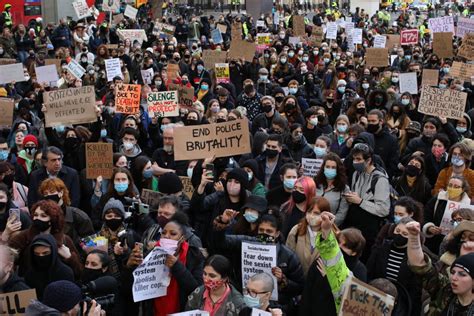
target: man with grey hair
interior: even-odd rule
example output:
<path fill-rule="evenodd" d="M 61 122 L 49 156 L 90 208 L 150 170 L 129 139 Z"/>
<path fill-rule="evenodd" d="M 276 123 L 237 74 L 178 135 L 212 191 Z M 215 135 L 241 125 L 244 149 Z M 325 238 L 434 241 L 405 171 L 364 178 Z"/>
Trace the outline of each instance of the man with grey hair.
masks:
<path fill-rule="evenodd" d="M 275 284 L 274 277 L 268 273 L 264 272 L 253 275 L 248 281 L 246 286 L 243 290 L 244 297 L 244 301 L 247 307 L 242 310 L 239 315 L 240 316 L 252 315 L 252 309 L 254 308 L 265 311 L 270 312 L 274 316 L 279 316 L 283 315 L 282 310 L 276 305 L 270 301 L 272 293 L 274 289 Z"/>
<path fill-rule="evenodd" d="M 180 176 L 186 176 L 188 161 L 176 161 L 174 158 L 174 129 L 179 127 L 174 124 L 167 124 L 162 133 L 163 137 L 163 147 L 155 150 L 152 157 L 153 165 L 152 164 L 153 172 L 154 176 L 160 176 L 166 173 L 171 172 L 178 174 Z"/>
<path fill-rule="evenodd" d="M 272 128 L 272 124 L 273 120 L 277 117 L 281 117 L 278 111 L 275 110 L 275 99 L 271 96 L 265 96 L 261 98 L 261 108 L 263 112 L 257 115 L 252 122 L 252 133 L 254 136 L 257 131 L 269 132 L 267 131 Z"/>
<path fill-rule="evenodd" d="M 0 291 L 3 293 L 7 293 L 25 290 L 29 289 L 29 286 L 25 283 L 23 279 L 19 277 L 14 271 L 14 263 L 15 259 L 18 254 L 16 250 L 6 245 L 1 244 L 0 247 Z"/>

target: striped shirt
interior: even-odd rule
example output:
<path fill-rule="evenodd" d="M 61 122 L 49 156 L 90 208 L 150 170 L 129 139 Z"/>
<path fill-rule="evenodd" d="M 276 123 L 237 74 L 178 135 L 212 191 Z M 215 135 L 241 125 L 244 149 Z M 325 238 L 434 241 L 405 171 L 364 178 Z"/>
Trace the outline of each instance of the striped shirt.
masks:
<path fill-rule="evenodd" d="M 406 249 L 400 249 L 393 247 L 392 247 L 389 254 L 387 263 L 386 272 L 386 278 L 390 280 L 395 281 L 398 279 L 399 272 L 401 265 L 401 264 L 404 259 L 406 255 Z"/>

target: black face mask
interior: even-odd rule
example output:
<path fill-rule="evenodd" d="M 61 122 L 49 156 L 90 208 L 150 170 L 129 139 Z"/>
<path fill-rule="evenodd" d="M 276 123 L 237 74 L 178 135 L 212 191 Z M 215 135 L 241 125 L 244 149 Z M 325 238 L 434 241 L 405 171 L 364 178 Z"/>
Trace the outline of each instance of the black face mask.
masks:
<path fill-rule="evenodd" d="M 216 121 L 216 123 L 219 123 L 226 122 L 226 119 L 222 118 L 217 118 Z"/>
<path fill-rule="evenodd" d="M 48 269 L 51 265 L 52 261 L 52 255 L 50 254 L 48 255 L 42 256 L 38 256 L 34 255 L 33 257 L 33 261 L 38 268 L 40 268 L 40 270 L 44 270 Z"/>
<path fill-rule="evenodd" d="M 65 149 L 72 149 L 76 147 L 80 142 L 79 138 L 73 137 L 69 137 L 65 139 L 64 145 Z"/>
<path fill-rule="evenodd" d="M 268 113 L 272 111 L 272 106 L 270 105 L 265 105 L 267 106 L 262 106 L 262 108 L 263 112 Z"/>
<path fill-rule="evenodd" d="M 5 209 L 7 202 L 0 202 L 0 210 L 1 210 Z"/>
<path fill-rule="evenodd" d="M 406 247 L 408 240 L 407 238 L 399 234 L 395 234 L 393 238 L 393 245 L 398 248 L 402 248 Z"/>
<path fill-rule="evenodd" d="M 357 114 L 365 114 L 366 110 L 365 108 L 357 108 L 356 111 Z"/>
<path fill-rule="evenodd" d="M 104 274 L 102 270 L 103 269 L 96 269 L 84 268 L 81 279 L 84 284 L 88 283 L 97 279 L 103 275 Z"/>
<path fill-rule="evenodd" d="M 36 218 L 33 222 L 32 226 L 39 231 L 42 232 L 46 231 L 47 229 L 51 227 L 51 222 L 48 222 L 37 219 Z"/>
<path fill-rule="evenodd" d="M 278 151 L 279 150 L 271 149 L 266 149 L 265 151 L 265 155 L 269 158 L 274 158 L 279 154 Z"/>
<path fill-rule="evenodd" d="M 295 203 L 299 204 L 300 203 L 304 202 L 306 200 L 306 196 L 305 194 L 295 190 L 292 193 L 292 197 Z"/>
<path fill-rule="evenodd" d="M 165 226 L 169 221 L 169 219 L 164 216 L 158 216 L 157 218 L 157 222 L 161 228 L 164 228 Z"/>
<path fill-rule="evenodd" d="M 367 132 L 374 134 L 378 131 L 380 126 L 378 125 L 380 124 L 368 124 L 367 128 Z"/>
<path fill-rule="evenodd" d="M 120 227 L 122 223 L 122 219 L 119 219 L 116 218 L 112 219 L 105 220 L 105 225 L 113 231 L 115 231 Z"/>
<path fill-rule="evenodd" d="M 196 120 L 189 119 L 185 122 L 188 124 L 185 124 L 189 126 L 194 125 L 198 125 L 198 121 Z"/>
<path fill-rule="evenodd" d="M 3 179 L 3 183 L 5 184 L 10 188 L 11 188 L 14 180 L 14 175 L 5 175 Z"/>
<path fill-rule="evenodd" d="M 413 177 L 418 176 L 421 172 L 421 170 L 417 167 L 413 165 L 407 165 L 406 169 L 406 174 L 409 176 Z"/>
<path fill-rule="evenodd" d="M 381 96 L 377 96 L 374 98 L 375 104 L 381 104 L 383 101 L 383 97 Z"/>
<path fill-rule="evenodd" d="M 357 256 L 353 256 L 349 255 L 342 249 L 341 249 L 344 259 L 345 262 L 349 269 L 353 268 L 357 262 Z"/>
<path fill-rule="evenodd" d="M 253 92 L 254 90 L 254 89 L 253 85 L 249 84 L 248 84 L 244 86 L 244 92 L 247 94 L 249 94 Z"/>
<path fill-rule="evenodd" d="M 284 97 L 282 96 L 278 96 L 280 97 L 275 97 L 275 101 L 279 103 L 281 103 L 284 99 Z"/>
<path fill-rule="evenodd" d="M 61 199 L 58 194 L 55 194 L 53 195 L 44 196 L 43 199 L 45 200 L 51 200 L 57 203 L 61 200 Z"/>

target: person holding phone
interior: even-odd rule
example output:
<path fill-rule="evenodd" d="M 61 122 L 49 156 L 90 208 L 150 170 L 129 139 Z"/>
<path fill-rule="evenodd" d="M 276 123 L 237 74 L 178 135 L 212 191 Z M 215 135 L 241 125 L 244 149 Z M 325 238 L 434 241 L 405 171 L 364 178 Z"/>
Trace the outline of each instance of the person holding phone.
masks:
<path fill-rule="evenodd" d="M 7 242 L 13 233 L 29 228 L 31 225 L 31 220 L 27 214 L 21 211 L 16 206 L 12 200 L 10 192 L 5 184 L 0 183 L 0 231 L 2 231 L 1 239 L 3 242 Z"/>

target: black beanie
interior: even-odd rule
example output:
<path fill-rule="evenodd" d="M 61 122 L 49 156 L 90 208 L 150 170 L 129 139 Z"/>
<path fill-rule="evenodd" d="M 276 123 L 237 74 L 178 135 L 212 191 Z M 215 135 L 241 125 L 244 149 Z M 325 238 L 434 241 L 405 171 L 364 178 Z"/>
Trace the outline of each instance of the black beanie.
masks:
<path fill-rule="evenodd" d="M 169 194 L 174 194 L 179 192 L 183 190 L 183 186 L 179 176 L 172 172 L 171 172 L 163 174 L 159 177 L 158 182 L 158 190 L 160 193 Z"/>
<path fill-rule="evenodd" d="M 470 253 L 459 257 L 455 260 L 451 266 L 451 268 L 456 267 L 462 268 L 464 270 L 468 273 L 469 273 L 472 279 L 474 279 L 474 253 Z"/>
<path fill-rule="evenodd" d="M 252 170 L 252 171 L 255 177 L 258 171 L 258 164 L 256 160 L 254 159 L 247 159 L 241 166 L 242 168 L 246 167 Z"/>
<path fill-rule="evenodd" d="M 228 172 L 227 177 L 227 181 L 231 179 L 235 179 L 235 180 L 239 181 L 242 187 L 243 188 L 247 189 L 248 185 L 248 175 L 246 171 L 245 173 L 245 170 L 241 168 L 235 168 Z"/>

